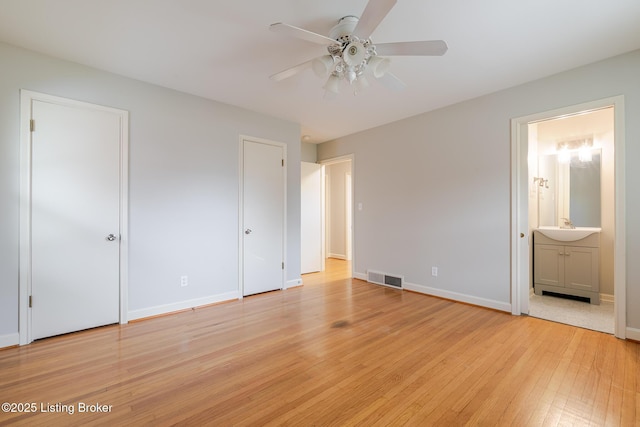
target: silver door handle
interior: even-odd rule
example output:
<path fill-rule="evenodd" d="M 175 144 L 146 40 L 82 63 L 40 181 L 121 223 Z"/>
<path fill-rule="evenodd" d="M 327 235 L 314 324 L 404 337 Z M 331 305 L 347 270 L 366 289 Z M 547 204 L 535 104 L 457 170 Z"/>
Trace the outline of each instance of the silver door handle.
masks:
<path fill-rule="evenodd" d="M 245 235 L 246 234 L 248 235 L 252 233 L 252 230 L 250 229 L 246 229 L 245 231 Z"/>
<path fill-rule="evenodd" d="M 116 236 L 113 234 L 109 234 L 106 238 L 107 241 L 114 241 L 116 240 Z"/>

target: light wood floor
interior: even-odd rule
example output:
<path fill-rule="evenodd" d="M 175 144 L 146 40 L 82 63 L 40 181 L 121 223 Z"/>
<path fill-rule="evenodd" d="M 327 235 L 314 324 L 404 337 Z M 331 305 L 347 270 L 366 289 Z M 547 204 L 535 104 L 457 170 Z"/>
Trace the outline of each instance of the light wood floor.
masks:
<path fill-rule="evenodd" d="M 304 286 L 120 326 L 116 325 L 38 341 L 28 346 L 0 350 L 0 402 L 37 403 L 38 413 L 0 413 L 0 426 L 15 422 L 24 425 L 197 425 L 234 426 L 289 425 L 293 426 L 482 425 L 528 426 L 547 425 L 639 426 L 640 412 L 640 345 L 600 333 L 528 317 L 521 317 L 344 278 L 349 270 L 345 262 L 330 260 L 329 272 L 303 276 Z M 77 413 L 81 403 L 111 405 L 110 413 Z M 75 413 L 40 412 L 40 404 L 73 406 Z"/>

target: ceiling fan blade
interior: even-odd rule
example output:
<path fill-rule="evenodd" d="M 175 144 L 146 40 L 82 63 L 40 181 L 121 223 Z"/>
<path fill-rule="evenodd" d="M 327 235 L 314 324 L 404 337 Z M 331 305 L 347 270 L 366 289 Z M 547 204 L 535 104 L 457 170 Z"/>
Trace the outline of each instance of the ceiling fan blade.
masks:
<path fill-rule="evenodd" d="M 397 0 L 369 0 L 353 32 L 354 35 L 361 39 L 368 39 L 380 23 L 393 7 L 396 4 Z"/>
<path fill-rule="evenodd" d="M 383 85 L 392 90 L 397 91 L 401 91 L 406 88 L 406 84 L 396 76 L 394 74 L 387 72 L 382 76 L 378 79 Z"/>
<path fill-rule="evenodd" d="M 376 44 L 376 53 L 381 56 L 407 55 L 424 56 L 442 56 L 447 52 L 448 48 L 446 42 L 439 40 L 434 40 L 430 41 L 401 42 Z"/>
<path fill-rule="evenodd" d="M 334 44 L 336 43 L 336 41 L 328 37 L 300 28 L 288 24 L 280 23 L 275 23 L 270 25 L 270 30 L 275 32 L 284 34 L 293 37 L 321 45 Z"/>
<path fill-rule="evenodd" d="M 311 67 L 313 60 L 307 61 L 279 72 L 270 76 L 269 78 L 274 81 L 278 82 L 297 74 L 305 70 L 306 69 Z"/>

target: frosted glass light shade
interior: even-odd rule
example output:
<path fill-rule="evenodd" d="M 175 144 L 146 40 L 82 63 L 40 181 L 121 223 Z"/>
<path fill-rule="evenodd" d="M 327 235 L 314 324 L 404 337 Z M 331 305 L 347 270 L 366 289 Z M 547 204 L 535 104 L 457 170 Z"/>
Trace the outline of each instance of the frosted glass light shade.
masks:
<path fill-rule="evenodd" d="M 368 65 L 376 78 L 380 78 L 386 74 L 390 67 L 390 60 L 386 58 L 382 58 L 377 56 L 372 56 L 369 60 Z"/>
<path fill-rule="evenodd" d="M 351 42 L 344 50 L 343 55 L 343 59 L 346 64 L 353 67 L 361 64 L 364 60 L 366 56 L 366 50 L 363 44 L 359 42 Z"/>
<path fill-rule="evenodd" d="M 330 75 L 327 81 L 323 87 L 326 91 L 336 94 L 339 94 L 340 90 L 339 91 L 340 78 L 334 74 L 333 74 L 331 75 Z"/>
<path fill-rule="evenodd" d="M 331 72 L 334 64 L 334 58 L 330 55 L 325 55 L 320 57 L 313 60 L 312 63 L 312 68 L 314 72 L 318 77 L 323 78 L 330 72 Z"/>
<path fill-rule="evenodd" d="M 362 92 L 370 86 L 369 82 L 365 76 L 361 75 L 362 76 L 359 76 L 355 82 L 355 94 L 361 93 Z"/>

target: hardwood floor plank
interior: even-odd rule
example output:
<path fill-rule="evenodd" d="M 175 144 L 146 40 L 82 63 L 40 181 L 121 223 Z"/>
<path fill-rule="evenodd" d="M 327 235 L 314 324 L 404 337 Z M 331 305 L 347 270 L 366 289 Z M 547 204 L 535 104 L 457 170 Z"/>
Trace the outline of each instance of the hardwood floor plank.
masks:
<path fill-rule="evenodd" d="M 412 425 L 489 425 L 493 426 L 582 425 L 637 426 L 640 413 L 640 345 L 600 333 L 527 317 L 521 317 L 350 279 L 351 266 L 345 261 L 327 260 L 328 271 L 303 276 L 303 286 L 122 325 L 114 325 L 38 341 L 28 346 L 0 350 L 0 399 L 4 402 L 31 402 L 75 408 L 75 412 L 0 413 L 0 425 L 211 425 L 220 426 L 306 425 L 375 426 Z M 79 403 L 112 405 L 108 413 L 78 413 Z"/>

